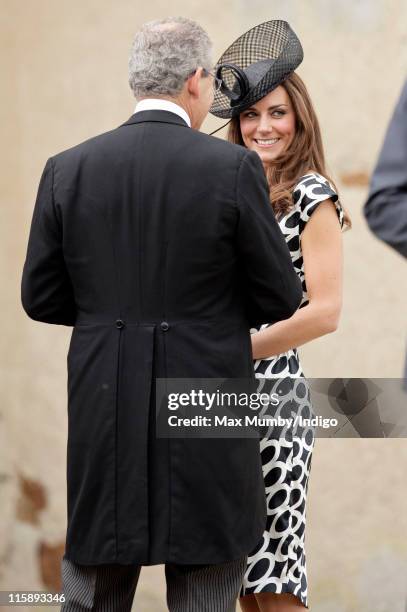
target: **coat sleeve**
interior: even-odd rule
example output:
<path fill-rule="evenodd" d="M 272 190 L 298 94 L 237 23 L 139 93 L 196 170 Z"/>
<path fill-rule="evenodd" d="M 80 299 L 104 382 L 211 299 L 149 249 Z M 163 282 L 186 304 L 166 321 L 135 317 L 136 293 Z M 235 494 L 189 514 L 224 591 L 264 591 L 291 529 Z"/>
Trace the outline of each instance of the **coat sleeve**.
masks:
<path fill-rule="evenodd" d="M 406 82 L 387 131 L 377 164 L 371 179 L 369 195 L 364 208 L 364 213 L 369 226 L 375 235 L 399 252 L 402 256 L 407 257 L 407 82 Z"/>
<path fill-rule="evenodd" d="M 46 163 L 39 185 L 31 226 L 27 251 L 22 277 L 21 290 L 21 297 L 23 308 L 30 318 L 46 323 L 72 326 L 75 322 L 76 310 L 73 290 L 64 260 L 62 246 L 62 227 L 56 213 L 53 191 L 53 164 L 51 158 Z"/>
<path fill-rule="evenodd" d="M 240 265 L 244 275 L 244 279 L 247 310 L 250 325 L 254 326 L 263 323 L 273 323 L 291 316 L 297 309 L 302 298 L 301 282 L 294 269 L 289 251 L 270 204 L 269 191 L 261 160 L 256 152 L 247 152 L 240 165 L 238 173 L 236 198 L 239 210 L 239 216 L 237 236 Z"/>

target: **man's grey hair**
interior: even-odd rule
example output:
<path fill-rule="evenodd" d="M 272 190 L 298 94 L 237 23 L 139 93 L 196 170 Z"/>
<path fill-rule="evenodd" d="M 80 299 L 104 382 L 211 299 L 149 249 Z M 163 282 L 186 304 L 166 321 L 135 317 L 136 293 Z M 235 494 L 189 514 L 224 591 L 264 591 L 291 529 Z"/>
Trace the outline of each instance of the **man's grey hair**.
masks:
<path fill-rule="evenodd" d="M 174 17 L 155 21 L 151 21 L 143 25 L 134 37 L 129 60 L 129 84 L 136 98 L 146 97 L 155 95 L 173 97 L 180 93 L 187 77 L 195 71 L 200 66 L 208 70 L 212 69 L 212 44 L 208 35 L 199 24 L 186 18 Z"/>

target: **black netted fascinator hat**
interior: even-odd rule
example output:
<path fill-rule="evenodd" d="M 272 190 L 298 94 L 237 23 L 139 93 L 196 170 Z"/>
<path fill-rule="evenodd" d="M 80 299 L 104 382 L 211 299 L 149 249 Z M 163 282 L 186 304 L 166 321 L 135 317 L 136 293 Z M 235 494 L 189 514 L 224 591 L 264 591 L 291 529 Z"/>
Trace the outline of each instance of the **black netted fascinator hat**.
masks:
<path fill-rule="evenodd" d="M 273 20 L 257 25 L 239 37 L 222 55 L 216 64 L 216 76 L 222 80 L 222 86 L 215 94 L 214 101 L 210 110 L 213 115 L 222 118 L 230 118 L 240 114 L 244 110 L 248 108 L 273 90 L 291 74 L 303 60 L 303 51 L 300 41 L 287 22 L 282 20 Z"/>

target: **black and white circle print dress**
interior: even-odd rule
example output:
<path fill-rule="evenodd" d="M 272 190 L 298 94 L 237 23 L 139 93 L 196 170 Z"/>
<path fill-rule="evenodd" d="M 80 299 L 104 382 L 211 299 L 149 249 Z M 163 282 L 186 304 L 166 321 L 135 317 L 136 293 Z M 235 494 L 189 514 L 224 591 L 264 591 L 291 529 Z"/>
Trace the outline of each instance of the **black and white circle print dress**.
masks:
<path fill-rule="evenodd" d="M 261 592 L 282 593 L 293 593 L 308 609 L 305 545 L 306 499 L 314 439 L 314 432 L 311 427 L 298 436 L 295 431 L 287 429 L 277 435 L 275 428 L 261 433 L 260 448 L 267 503 L 267 519 L 266 528 L 259 543 L 249 556 L 240 596 Z M 343 209 L 331 184 L 322 176 L 316 173 L 310 173 L 301 177 L 293 192 L 293 207 L 278 222 L 288 245 L 295 270 L 302 281 L 303 295 L 300 308 L 308 303 L 301 246 L 301 235 L 308 221 L 320 203 L 330 198 L 334 202 L 341 227 L 343 227 Z M 280 401 L 274 415 L 285 417 L 292 414 L 292 405 L 304 419 L 313 415 L 308 389 L 296 347 L 284 353 L 254 362 L 256 376 L 259 380 L 259 389 L 268 393 L 279 392 Z M 270 326 L 266 323 L 250 331 L 254 333 Z"/>

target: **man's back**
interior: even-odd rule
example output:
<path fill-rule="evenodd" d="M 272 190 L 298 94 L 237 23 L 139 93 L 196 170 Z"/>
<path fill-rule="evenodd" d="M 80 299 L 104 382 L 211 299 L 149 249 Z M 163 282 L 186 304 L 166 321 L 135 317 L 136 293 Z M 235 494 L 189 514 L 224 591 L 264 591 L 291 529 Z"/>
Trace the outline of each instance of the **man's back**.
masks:
<path fill-rule="evenodd" d="M 235 235 L 239 217 L 236 195 L 237 170 L 246 153 L 244 149 L 207 136 L 188 128 L 182 119 L 171 113 L 147 111 L 136 114 L 125 124 L 117 129 L 90 140 L 53 158 L 53 183 L 56 211 L 63 227 L 64 257 L 73 286 L 77 313 L 75 320 L 110 321 L 118 312 L 123 320 L 158 322 L 164 318 L 191 322 L 221 317 L 242 319 L 242 298 L 235 294 L 238 286 Z"/>
<path fill-rule="evenodd" d="M 289 317 L 299 303 L 301 290 L 287 249 L 269 205 L 265 178 L 258 155 L 189 129 L 180 117 L 160 110 L 136 113 L 122 126 L 52 158 L 46 166 L 36 205 L 22 287 L 23 304 L 30 316 L 41 321 L 74 326 L 68 357 L 68 526 L 66 556 L 77 563 L 217 563 L 240 557 L 255 546 L 264 527 L 265 507 L 257 440 L 168 440 L 155 437 L 155 378 L 188 378 L 253 377 L 249 325 Z"/>

